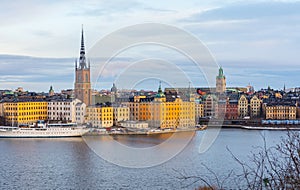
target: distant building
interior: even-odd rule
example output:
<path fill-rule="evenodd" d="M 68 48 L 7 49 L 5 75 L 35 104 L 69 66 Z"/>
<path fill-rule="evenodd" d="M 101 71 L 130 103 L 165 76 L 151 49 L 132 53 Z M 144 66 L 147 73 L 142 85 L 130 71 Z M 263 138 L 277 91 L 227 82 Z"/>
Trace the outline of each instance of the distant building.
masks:
<path fill-rule="evenodd" d="M 294 105 L 275 104 L 267 104 L 265 110 L 266 108 L 266 113 L 265 118 L 267 119 L 284 120 L 295 120 L 297 116 L 296 112 L 297 112 L 296 106 Z"/>
<path fill-rule="evenodd" d="M 241 95 L 238 101 L 238 114 L 240 118 L 245 118 L 243 117 L 249 116 L 249 105 L 247 97 L 245 95 Z"/>
<path fill-rule="evenodd" d="M 198 123 L 200 118 L 203 118 L 204 116 L 204 104 L 202 103 L 195 103 L 195 119 L 196 123 Z"/>
<path fill-rule="evenodd" d="M 251 118 L 256 118 L 260 117 L 261 113 L 261 101 L 255 94 L 250 100 L 250 114 Z"/>
<path fill-rule="evenodd" d="M 220 98 L 219 96 L 217 107 L 216 114 L 216 116 L 215 117 L 219 119 L 224 119 L 226 114 L 227 98 L 225 97 Z"/>
<path fill-rule="evenodd" d="M 53 96 L 54 95 L 54 91 L 52 86 L 50 86 L 49 92 L 49 96 Z"/>
<path fill-rule="evenodd" d="M 47 102 L 45 101 L 20 101 L 16 102 L 3 102 L 3 107 L 4 115 L 7 125 L 11 125 L 16 126 L 24 124 L 33 124 L 37 122 L 39 120 L 47 120 Z"/>
<path fill-rule="evenodd" d="M 164 93 L 163 93 L 161 89 L 161 85 L 159 85 L 158 91 L 154 98 L 150 98 L 145 96 L 135 96 L 134 98 L 130 98 L 130 102 L 126 103 L 130 109 L 131 120 L 139 121 L 146 121 L 149 123 L 149 127 L 158 128 L 178 128 L 195 127 L 195 101 L 182 101 L 182 99 L 177 97 L 172 101 L 166 101 L 166 97 Z M 193 100 L 192 96 L 189 97 Z"/>
<path fill-rule="evenodd" d="M 238 114 L 238 100 L 232 99 L 234 100 L 229 99 L 227 102 L 226 109 L 225 119 L 229 120 L 233 120 L 238 119 L 239 115 Z"/>
<path fill-rule="evenodd" d="M 219 73 L 217 77 L 216 78 L 216 93 L 225 93 L 226 89 L 226 78 L 223 72 L 223 70 L 221 66 L 219 69 Z"/>
<path fill-rule="evenodd" d="M 76 119 L 76 123 L 81 124 L 87 123 L 86 122 L 86 104 L 82 102 L 77 102 L 75 106 L 75 113 Z"/>
<path fill-rule="evenodd" d="M 130 114 L 129 107 L 125 106 L 115 106 L 117 107 L 113 107 L 113 123 L 115 126 L 119 125 L 120 122 L 124 121 L 128 121 L 130 118 Z"/>
<path fill-rule="evenodd" d="M 76 105 L 82 102 L 78 99 L 53 99 L 48 102 L 48 120 L 53 121 L 58 121 L 73 122 L 77 122 L 76 115 Z"/>
<path fill-rule="evenodd" d="M 83 30 L 82 28 L 81 45 L 79 61 L 79 65 L 77 65 L 77 60 L 75 63 L 75 83 L 74 88 L 75 98 L 77 98 L 87 105 L 87 106 L 91 105 L 92 101 L 92 96 L 90 78 L 90 63 L 88 66 L 86 60 L 85 53 L 84 38 L 83 34 Z"/>
<path fill-rule="evenodd" d="M 209 118 L 213 117 L 212 118 L 216 117 L 216 113 L 218 105 L 218 101 L 217 97 L 213 94 L 209 94 L 204 97 L 204 117 L 209 117 Z"/>
<path fill-rule="evenodd" d="M 68 89 L 64 90 L 61 90 L 61 95 L 63 95 L 68 98 L 74 98 L 74 90 L 72 89 Z"/>
<path fill-rule="evenodd" d="M 113 125 L 113 108 L 111 107 L 96 105 L 95 106 L 91 106 L 87 107 L 86 112 L 87 110 L 87 121 L 93 126 L 91 127 L 105 128 L 112 127 Z"/>

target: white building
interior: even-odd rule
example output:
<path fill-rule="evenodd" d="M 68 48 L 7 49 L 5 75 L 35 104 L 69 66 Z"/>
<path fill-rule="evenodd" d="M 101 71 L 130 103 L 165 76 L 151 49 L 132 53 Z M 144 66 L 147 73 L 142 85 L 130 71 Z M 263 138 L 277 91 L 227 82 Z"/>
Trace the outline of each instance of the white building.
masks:
<path fill-rule="evenodd" d="M 81 124 L 85 123 L 86 111 L 86 104 L 82 102 L 78 102 L 75 106 L 76 107 L 75 110 L 76 119 L 76 123 Z"/>
<path fill-rule="evenodd" d="M 48 102 L 48 120 L 57 121 L 77 122 L 77 120 L 78 119 L 78 121 L 84 121 L 84 119 L 78 117 L 78 118 L 76 118 L 76 105 L 82 102 L 78 99 L 54 99 Z M 78 107 L 83 108 L 78 110 L 78 115 L 80 111 L 80 117 L 82 114 L 84 118 L 85 112 L 85 105 L 83 106 L 78 105 Z"/>
<path fill-rule="evenodd" d="M 124 121 L 128 121 L 130 116 L 130 114 L 129 107 L 122 105 L 124 106 L 113 107 L 113 122 L 116 127 L 119 123 L 119 122 Z"/>

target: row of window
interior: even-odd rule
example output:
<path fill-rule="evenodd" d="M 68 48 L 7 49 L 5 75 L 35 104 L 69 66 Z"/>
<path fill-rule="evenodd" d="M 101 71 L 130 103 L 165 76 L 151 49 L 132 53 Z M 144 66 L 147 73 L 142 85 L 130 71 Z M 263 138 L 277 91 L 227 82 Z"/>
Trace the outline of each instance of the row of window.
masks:
<path fill-rule="evenodd" d="M 48 115 L 68 115 L 70 116 L 72 114 L 68 113 L 64 112 L 65 113 L 60 112 L 62 113 L 56 112 L 54 112 L 51 114 L 51 112 L 48 112 Z M 56 113 L 57 114 L 55 114 L 55 113 Z"/>
<path fill-rule="evenodd" d="M 70 107 L 48 107 L 48 110 L 70 110 Z"/>

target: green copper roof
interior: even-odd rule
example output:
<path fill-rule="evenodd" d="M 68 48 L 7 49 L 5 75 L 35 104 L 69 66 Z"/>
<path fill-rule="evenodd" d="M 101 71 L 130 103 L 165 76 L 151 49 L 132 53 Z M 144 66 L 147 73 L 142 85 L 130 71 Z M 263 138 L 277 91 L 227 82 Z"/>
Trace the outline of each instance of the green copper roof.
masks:
<path fill-rule="evenodd" d="M 217 77 L 218 78 L 225 78 L 224 73 L 222 67 L 219 68 L 219 73 Z"/>
<path fill-rule="evenodd" d="M 160 81 L 158 92 L 155 97 L 158 98 L 160 98 L 165 97 L 165 96 L 161 88 L 161 83 Z"/>

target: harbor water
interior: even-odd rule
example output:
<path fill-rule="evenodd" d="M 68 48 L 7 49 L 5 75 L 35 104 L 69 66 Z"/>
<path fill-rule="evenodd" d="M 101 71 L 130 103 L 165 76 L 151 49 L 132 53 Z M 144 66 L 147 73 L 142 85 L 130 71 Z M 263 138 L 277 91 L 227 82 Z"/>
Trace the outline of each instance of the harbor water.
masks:
<path fill-rule="evenodd" d="M 116 165 L 103 159 L 92 151 L 82 138 L 78 138 L 28 139 L 0 139 L 1 160 L 0 179 L 0 185 L 1 189 L 193 189 L 200 185 L 200 181 L 192 184 L 192 181 L 179 179 L 180 175 L 191 176 L 205 176 L 211 174 L 205 167 L 210 169 L 220 176 L 225 175 L 232 169 L 238 172 L 241 168 L 233 159 L 227 148 L 235 155 L 242 160 L 247 160 L 256 146 L 263 146 L 263 135 L 266 139 L 268 146 L 274 145 L 279 142 L 281 137 L 286 135 L 286 131 L 264 131 L 233 129 L 222 129 L 218 137 L 211 147 L 205 153 L 199 154 L 199 147 L 203 134 L 207 131 L 198 131 L 184 150 L 166 162 L 159 165 L 147 168 L 128 168 Z M 114 139 L 123 144 L 137 148 L 154 146 L 164 141 L 169 138 L 171 134 L 157 134 L 153 135 L 138 135 L 124 136 L 126 135 L 115 136 Z M 101 137 L 98 143 L 105 143 L 105 141 L 101 142 Z M 115 147 L 111 147 L 112 152 Z M 158 154 L 156 151 L 152 154 Z"/>

